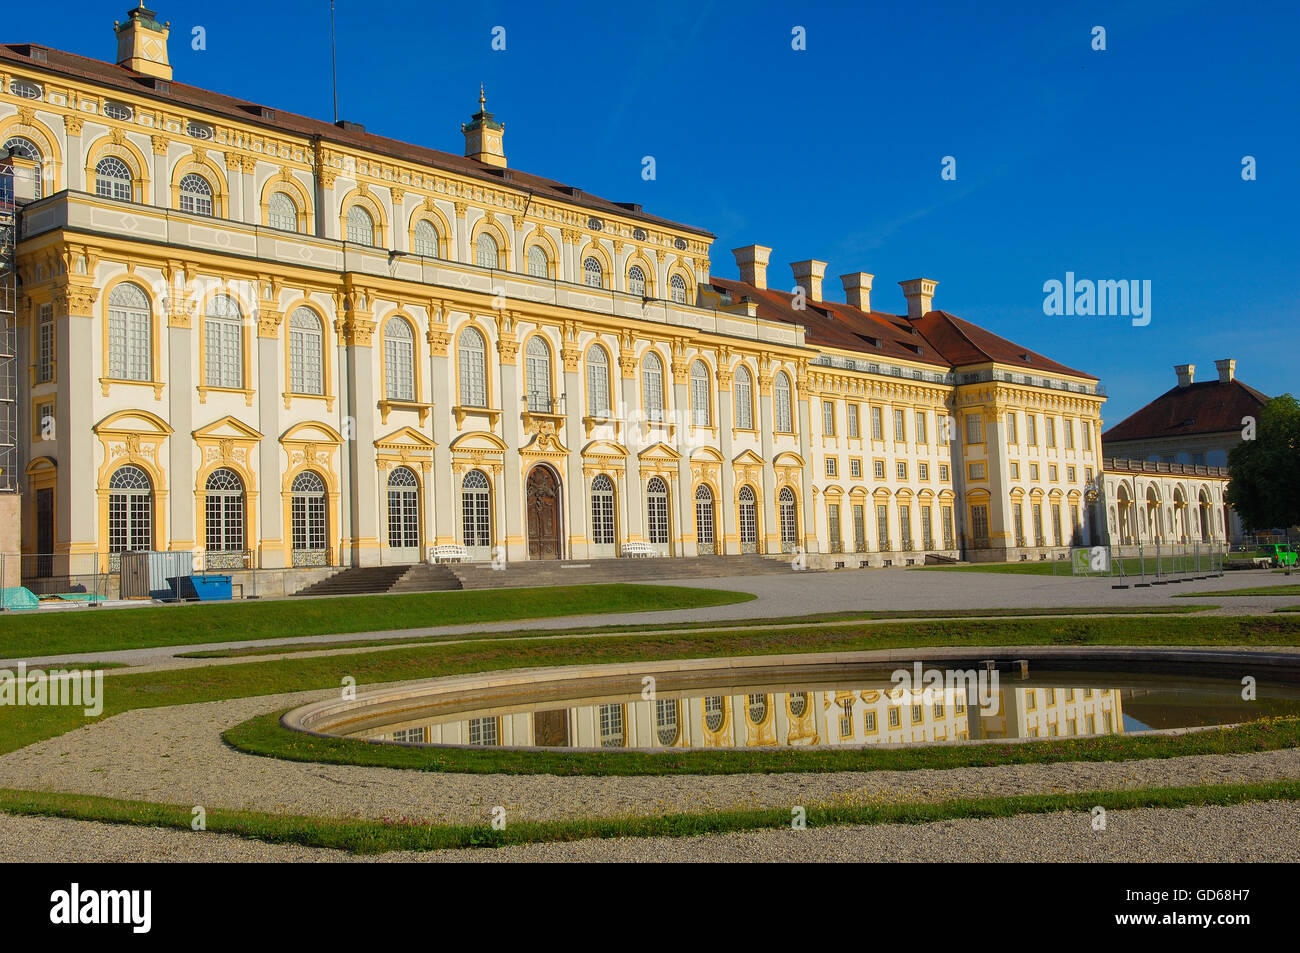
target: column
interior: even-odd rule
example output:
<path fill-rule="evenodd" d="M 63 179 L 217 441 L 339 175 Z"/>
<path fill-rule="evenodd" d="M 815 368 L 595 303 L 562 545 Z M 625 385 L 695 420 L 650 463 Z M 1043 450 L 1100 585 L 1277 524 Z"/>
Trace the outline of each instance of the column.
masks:
<path fill-rule="evenodd" d="M 426 492 L 426 504 L 434 515 L 432 530 L 434 543 L 438 545 L 455 543 L 456 539 L 456 522 L 458 510 L 450 452 L 454 379 L 450 369 L 448 353 L 451 339 L 449 316 L 445 304 L 429 303 L 430 329 L 427 333 L 429 349 L 429 370 L 432 434 L 436 446 L 433 451 L 432 493 Z"/>
<path fill-rule="evenodd" d="M 374 454 L 376 386 L 374 376 L 372 341 L 376 323 L 371 319 L 371 303 L 365 290 L 349 287 L 345 294 L 351 307 L 344 321 L 344 338 L 348 376 L 347 391 L 356 425 L 351 440 L 345 441 L 342 454 L 350 485 L 343 493 L 343 504 L 351 513 L 351 533 L 345 544 L 351 553 L 353 566 L 371 566 L 380 564 L 377 505 L 378 483 Z"/>
<path fill-rule="evenodd" d="M 777 481 L 774 466 L 775 445 L 774 430 L 773 378 L 770 369 L 770 360 L 765 358 L 758 377 L 761 452 L 763 460 L 762 497 L 762 552 L 770 554 L 781 552 L 780 530 L 776 506 Z"/>
<path fill-rule="evenodd" d="M 410 238 L 407 226 L 408 222 L 404 208 L 404 202 L 405 190 L 396 186 L 390 186 L 391 228 L 391 248 L 396 251 L 403 252 L 410 252 Z"/>
<path fill-rule="evenodd" d="M 195 538 L 195 463 L 192 449 L 194 384 L 191 360 L 197 349 L 193 341 L 191 305 L 174 287 L 167 303 L 167 391 L 169 423 L 174 432 L 168 441 L 168 460 L 169 480 L 172 489 L 168 548 L 173 551 L 184 551 L 202 548 L 206 542 Z"/>
<path fill-rule="evenodd" d="M 283 568 L 287 563 L 282 511 L 283 501 L 281 489 L 281 454 L 278 438 L 281 431 L 279 410 L 281 394 L 289 389 L 285 381 L 282 387 L 279 371 L 281 365 L 280 336 L 284 314 L 275 307 L 261 307 L 258 312 L 257 369 L 258 428 L 263 436 L 259 443 L 257 460 L 258 520 L 259 539 L 251 541 L 257 552 L 257 565 L 261 568 Z"/>
<path fill-rule="evenodd" d="M 683 451 L 677 463 L 677 488 L 675 493 L 676 529 L 681 542 L 677 554 L 684 556 L 695 556 L 699 554 L 694 515 L 694 505 L 690 456 L 690 430 L 693 420 L 689 389 L 689 362 L 684 355 L 684 342 L 680 339 L 674 342 L 671 370 L 673 380 L 674 408 L 676 421 L 677 445 Z"/>
<path fill-rule="evenodd" d="M 514 331 L 512 315 L 502 313 L 497 316 L 499 365 L 502 418 L 502 437 L 507 446 L 503 462 L 503 472 L 497 488 L 503 504 L 502 513 L 504 534 L 500 534 L 509 561 L 527 559 L 527 550 L 523 519 L 523 487 L 519 449 L 521 445 L 521 405 L 517 363 L 518 341 Z"/>
<path fill-rule="evenodd" d="M 644 447 L 632 439 L 629 421 L 638 411 L 639 403 L 637 399 L 635 374 L 637 362 L 631 350 L 631 340 L 625 340 L 618 356 L 618 365 L 621 376 L 621 409 L 619 414 L 622 419 L 623 443 L 628 452 L 623 490 L 625 521 L 623 525 L 623 538 L 627 541 L 645 541 L 645 510 L 643 485 L 638 454 Z"/>
<path fill-rule="evenodd" d="M 811 418 L 808 394 L 808 381 L 805 367 L 800 365 L 797 379 L 799 428 L 799 452 L 804 461 L 801 480 L 802 497 L 800 506 L 804 548 L 808 552 L 819 552 L 813 481 L 813 468 L 812 449 L 810 436 Z"/>
<path fill-rule="evenodd" d="M 171 178 L 168 163 L 168 141 L 165 136 L 156 134 L 151 137 L 154 164 L 153 177 L 153 204 L 158 207 L 166 209 L 171 207 Z"/>
<path fill-rule="evenodd" d="M 741 553 L 738 527 L 735 523 L 736 505 L 733 465 L 733 422 L 732 371 L 726 366 L 730 356 L 722 353 L 719 357 L 719 365 L 716 372 L 717 418 L 720 452 L 723 458 L 720 468 L 719 483 L 721 499 L 717 501 L 717 537 L 719 554 L 737 554 Z"/>
<path fill-rule="evenodd" d="M 71 572 L 99 571 L 100 567 L 90 555 L 99 552 L 99 533 L 107 538 L 107 527 L 99 527 L 98 500 L 93 478 L 96 473 L 96 441 L 93 437 L 95 394 L 95 377 L 92 358 L 94 348 L 84 346 L 84 342 L 97 340 L 93 308 L 100 290 L 93 285 L 93 275 L 83 272 L 67 276 L 67 285 L 56 292 L 54 303 L 57 357 L 57 400 L 55 412 L 55 443 L 60 472 L 56 492 L 56 549 L 67 549 Z M 85 269 L 88 263 L 80 255 L 75 266 Z"/>
<path fill-rule="evenodd" d="M 568 328 L 565 332 L 568 337 L 562 350 L 564 382 L 565 444 L 569 451 L 566 462 L 567 471 L 563 514 L 568 525 L 569 544 L 566 550 L 566 558 L 589 558 L 591 541 L 587 521 L 589 495 L 583 473 L 581 450 L 582 426 L 581 352 L 576 343 L 576 329 Z"/>

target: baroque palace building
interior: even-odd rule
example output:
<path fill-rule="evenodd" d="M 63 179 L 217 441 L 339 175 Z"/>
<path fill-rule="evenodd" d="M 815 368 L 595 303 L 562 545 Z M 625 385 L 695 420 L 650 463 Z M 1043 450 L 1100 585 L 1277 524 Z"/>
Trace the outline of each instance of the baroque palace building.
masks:
<path fill-rule="evenodd" d="M 1054 548 L 1108 539 L 1100 489 L 1102 391 L 1097 380 L 933 307 L 934 280 L 902 281 L 906 315 L 872 310 L 870 273 L 841 275 L 847 304 L 823 300 L 824 261 L 794 263 L 795 295 L 767 288 L 768 248 L 737 248 L 738 281 L 710 274 L 710 233 L 507 166 L 502 125 L 483 104 L 464 127 L 463 157 L 386 139 L 349 122 L 324 123 L 172 81 L 166 27 L 142 6 L 116 27 L 116 64 L 32 44 L 0 45 L 0 141 L 30 182 L 18 247 L 22 411 L 23 531 L 24 575 L 112 570 L 124 550 L 195 551 L 208 567 L 270 569 L 419 562 L 437 544 L 461 543 L 477 559 L 617 557 L 630 542 L 670 555 L 807 552 L 811 566 L 905 564 L 934 554 L 973 559 L 1042 558 Z"/>

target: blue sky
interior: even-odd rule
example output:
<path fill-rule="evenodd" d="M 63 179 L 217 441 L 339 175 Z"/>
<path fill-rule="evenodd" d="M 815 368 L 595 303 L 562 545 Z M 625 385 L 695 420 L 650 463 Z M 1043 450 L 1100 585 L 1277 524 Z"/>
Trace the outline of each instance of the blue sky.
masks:
<path fill-rule="evenodd" d="M 756 242 L 774 247 L 768 280 L 778 288 L 793 285 L 787 262 L 812 257 L 828 261 L 827 298 L 843 300 L 837 275 L 860 270 L 875 273 L 874 307 L 904 311 L 898 280 L 926 276 L 940 281 L 934 304 L 1102 379 L 1112 397 L 1103 414 L 1112 425 L 1174 383 L 1173 363 L 1195 362 L 1199 380 L 1214 374 L 1214 358 L 1236 357 L 1239 377 L 1270 394 L 1297 390 L 1300 253 L 1300 80 L 1293 51 L 1300 16 L 1294 3 L 982 3 L 808 4 L 792 2 L 518 3 L 442 4 L 338 0 L 339 113 L 377 133 L 449 151 L 462 151 L 460 130 L 486 84 L 489 108 L 505 123 L 509 164 L 715 232 L 713 271 L 723 277 L 737 274 L 730 248 Z M 156 0 L 158 17 L 172 22 L 171 58 L 178 80 L 324 119 L 331 118 L 328 0 L 229 8 L 176 0 Z M 129 4 L 71 0 L 55 19 L 41 5 L 19 4 L 6 13 L 5 42 L 33 41 L 104 59 L 114 58 L 113 23 Z M 1081 278 L 1151 280 L 1151 323 L 1139 328 L 1123 317 L 1045 317 L 1043 283 L 1069 271 Z M 1256 157 L 1258 179 L 1242 181 L 1242 157 Z M 940 179 L 942 157 L 956 158 L 956 180 Z M 640 178 L 644 155 L 656 157 L 656 180 Z M 792 50 L 793 27 L 806 28 L 807 50 Z M 206 51 L 189 46 L 194 26 L 206 29 Z M 1106 51 L 1090 48 L 1097 24 L 1106 29 Z M 505 27 L 505 52 L 490 48 L 496 26 Z"/>

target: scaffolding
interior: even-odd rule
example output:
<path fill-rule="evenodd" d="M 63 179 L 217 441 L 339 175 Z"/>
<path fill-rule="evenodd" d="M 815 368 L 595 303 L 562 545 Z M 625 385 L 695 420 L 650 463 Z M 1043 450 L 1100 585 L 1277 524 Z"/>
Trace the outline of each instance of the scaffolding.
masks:
<path fill-rule="evenodd" d="M 19 489 L 20 463 L 18 441 L 18 396 L 17 315 L 18 283 L 16 248 L 18 240 L 19 208 L 15 191 L 15 172 L 22 179 L 22 169 L 17 170 L 6 150 L 0 150 L 0 493 L 16 493 Z M 23 191 L 20 180 L 19 195 Z"/>

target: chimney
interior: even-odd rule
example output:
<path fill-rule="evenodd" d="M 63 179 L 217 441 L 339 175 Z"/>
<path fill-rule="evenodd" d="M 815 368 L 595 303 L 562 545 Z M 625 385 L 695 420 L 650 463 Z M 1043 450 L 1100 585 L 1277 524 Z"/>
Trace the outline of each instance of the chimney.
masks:
<path fill-rule="evenodd" d="M 1184 364 L 1175 366 L 1179 387 L 1186 387 L 1190 385 L 1194 382 L 1195 364 Z"/>
<path fill-rule="evenodd" d="M 811 301 L 822 301 L 822 283 L 827 263 L 819 260 L 810 259 L 790 264 L 796 285 L 804 289 L 805 297 Z"/>
<path fill-rule="evenodd" d="M 740 280 L 760 290 L 767 290 L 766 271 L 772 249 L 767 247 L 755 244 L 732 249 L 740 274 Z"/>
<path fill-rule="evenodd" d="M 921 278 L 898 282 L 902 288 L 908 304 L 908 318 L 918 318 L 932 310 L 932 303 L 937 281 Z"/>
<path fill-rule="evenodd" d="M 874 275 L 863 272 L 857 272 L 841 275 L 840 277 L 848 304 L 864 312 L 870 312 L 870 294 Z"/>
<path fill-rule="evenodd" d="M 169 81 L 173 74 L 168 58 L 167 45 L 170 23 L 160 24 L 155 20 L 155 12 L 146 8 L 141 2 L 138 7 L 128 11 L 128 20 L 125 24 L 115 21 L 115 31 L 118 43 L 117 65 L 142 74 Z"/>
<path fill-rule="evenodd" d="M 486 110 L 484 89 L 480 85 L 479 111 L 471 116 L 471 122 L 461 126 L 465 139 L 465 156 L 498 168 L 506 168 L 507 164 L 503 149 L 504 124 L 496 120 L 492 114 Z"/>
<path fill-rule="evenodd" d="M 1219 382 L 1230 382 L 1234 380 L 1235 376 L 1235 359 L 1221 359 L 1214 362 L 1219 375 Z"/>

